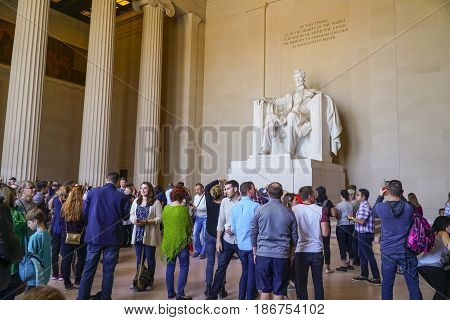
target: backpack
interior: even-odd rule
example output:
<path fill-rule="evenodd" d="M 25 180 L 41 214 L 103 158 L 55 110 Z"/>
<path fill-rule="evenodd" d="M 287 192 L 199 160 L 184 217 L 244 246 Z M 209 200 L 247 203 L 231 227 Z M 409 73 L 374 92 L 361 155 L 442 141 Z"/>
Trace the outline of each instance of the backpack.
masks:
<path fill-rule="evenodd" d="M 36 254 L 28 251 L 28 238 L 25 241 L 25 254 L 22 259 L 19 263 L 19 277 L 23 282 L 27 282 L 37 278 L 37 267 L 44 270 L 44 264 L 40 257 Z M 35 263 L 37 264 L 35 267 Z"/>
<path fill-rule="evenodd" d="M 44 270 L 44 265 L 42 261 L 39 256 L 33 253 L 30 253 L 28 251 L 19 264 L 19 274 L 20 278 L 23 282 L 27 282 L 36 278 L 36 269 L 34 265 L 33 258 L 36 262 L 40 264 L 42 270 L 43 268 Z"/>
<path fill-rule="evenodd" d="M 428 253 L 434 246 L 435 240 L 435 236 L 428 221 L 421 215 L 419 215 L 415 212 L 414 212 L 412 224 L 409 230 L 406 242 L 406 248 L 413 252 L 417 254 L 424 253 Z"/>

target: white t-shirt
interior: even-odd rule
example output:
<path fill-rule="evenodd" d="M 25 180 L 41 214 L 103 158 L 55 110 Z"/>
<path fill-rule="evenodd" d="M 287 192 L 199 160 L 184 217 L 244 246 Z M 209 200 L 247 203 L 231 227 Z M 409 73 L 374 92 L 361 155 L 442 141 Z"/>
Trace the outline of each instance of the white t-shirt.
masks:
<path fill-rule="evenodd" d="M 323 251 L 323 242 L 321 228 L 321 222 L 328 222 L 327 209 L 315 204 L 300 204 L 293 207 L 292 209 L 295 215 L 297 221 L 298 231 L 298 240 L 295 252 L 297 253 L 301 252 L 318 253 Z"/>
<path fill-rule="evenodd" d="M 336 211 L 340 214 L 340 218 L 337 222 L 337 226 L 349 225 L 353 224 L 347 217 L 353 213 L 353 207 L 351 203 L 351 202 L 346 201 L 342 201 L 336 205 Z"/>
<path fill-rule="evenodd" d="M 206 200 L 204 192 L 202 195 L 200 195 L 196 194 L 194 198 L 193 204 L 195 205 L 197 209 L 196 212 L 197 217 L 206 217 L 207 213 Z"/>

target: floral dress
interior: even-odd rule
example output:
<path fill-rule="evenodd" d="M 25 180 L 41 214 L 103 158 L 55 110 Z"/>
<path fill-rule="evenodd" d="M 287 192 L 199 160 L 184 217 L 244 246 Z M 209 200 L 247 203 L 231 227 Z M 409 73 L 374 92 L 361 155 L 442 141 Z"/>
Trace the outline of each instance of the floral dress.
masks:
<path fill-rule="evenodd" d="M 148 219 L 149 211 L 149 210 L 151 206 L 142 206 L 138 205 L 136 211 L 136 218 L 143 221 Z M 140 226 L 136 225 L 136 229 L 135 242 L 138 243 L 143 243 L 143 239 L 145 231 L 145 226 Z"/>

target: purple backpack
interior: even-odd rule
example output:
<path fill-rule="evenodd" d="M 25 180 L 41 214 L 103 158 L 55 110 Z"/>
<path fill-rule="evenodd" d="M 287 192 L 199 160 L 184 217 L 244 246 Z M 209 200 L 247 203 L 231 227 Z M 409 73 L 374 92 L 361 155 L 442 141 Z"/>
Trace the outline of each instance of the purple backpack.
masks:
<path fill-rule="evenodd" d="M 411 251 L 417 254 L 423 253 L 427 253 L 433 248 L 435 241 L 435 236 L 427 220 L 423 217 L 423 213 L 415 211 L 414 210 L 413 221 L 408 234 L 406 242 L 406 247 Z"/>

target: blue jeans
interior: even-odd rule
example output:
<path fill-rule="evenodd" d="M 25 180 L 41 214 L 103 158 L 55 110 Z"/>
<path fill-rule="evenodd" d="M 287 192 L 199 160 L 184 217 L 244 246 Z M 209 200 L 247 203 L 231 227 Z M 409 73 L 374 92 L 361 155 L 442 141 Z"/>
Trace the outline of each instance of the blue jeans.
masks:
<path fill-rule="evenodd" d="M 168 298 L 173 298 L 176 296 L 181 296 L 185 295 L 185 288 L 187 281 L 189 269 L 189 251 L 188 246 L 179 252 L 177 256 L 179 260 L 180 268 L 180 272 L 178 278 L 177 292 L 175 294 L 174 283 L 174 275 L 176 264 L 176 257 L 171 261 L 167 262 L 166 277 L 166 285 L 168 293 Z"/>
<path fill-rule="evenodd" d="M 205 232 L 205 237 L 206 251 L 207 261 L 205 273 L 205 280 L 206 284 L 210 284 L 210 286 L 213 282 L 214 267 L 215 263 L 216 253 L 216 238 L 209 235 L 208 232 Z"/>
<path fill-rule="evenodd" d="M 217 299 L 218 296 L 224 282 L 227 268 L 234 254 L 235 253 L 239 254 L 238 249 L 236 244 L 231 244 L 227 242 L 222 239 L 222 247 L 223 251 L 219 254 L 218 259 L 218 265 L 217 269 L 215 273 L 214 280 L 210 293 L 210 298 Z"/>
<path fill-rule="evenodd" d="M 418 266 L 418 261 L 416 255 L 410 253 L 394 254 L 386 254 L 382 253 L 382 263 L 381 267 L 382 275 L 382 300 L 393 300 L 393 290 L 397 268 L 398 265 L 402 270 L 408 288 L 410 300 L 422 300 L 422 295 L 419 287 Z"/>
<path fill-rule="evenodd" d="M 111 300 L 115 268 L 118 261 L 120 246 L 107 246 L 91 244 L 88 244 L 87 249 L 87 256 L 85 265 L 79 289 L 78 300 L 86 300 L 90 299 L 92 285 L 100 258 L 100 257 L 103 252 L 103 274 L 102 281 L 101 300 Z"/>
<path fill-rule="evenodd" d="M 296 282 L 296 289 L 297 299 L 302 300 L 308 300 L 308 293 L 307 288 L 309 268 L 311 267 L 312 277 L 314 286 L 315 300 L 324 300 L 323 274 L 323 270 L 324 258 L 322 252 L 316 253 L 304 252 L 295 253 L 295 260 Z"/>
<path fill-rule="evenodd" d="M 256 279 L 255 278 L 255 266 L 253 256 L 253 250 L 239 250 L 239 255 L 242 267 L 242 274 L 240 279 L 239 288 L 239 300 L 254 300 L 255 298 Z"/>
<path fill-rule="evenodd" d="M 206 217 L 196 217 L 194 226 L 194 230 L 193 234 L 194 238 L 194 247 L 195 253 L 202 254 L 200 255 L 205 255 L 206 247 L 205 235 L 206 225 L 206 218 L 208 217 L 204 216 Z"/>
<path fill-rule="evenodd" d="M 155 257 L 156 247 L 142 244 L 143 243 L 135 243 L 134 248 L 135 248 L 137 267 L 137 271 L 139 271 L 139 269 L 141 262 L 142 250 L 144 251 L 143 255 L 144 261 L 147 260 L 147 268 L 151 274 L 152 276 L 152 281 L 153 283 L 154 275 L 155 271 L 156 261 Z"/>
<path fill-rule="evenodd" d="M 371 269 L 372 273 L 374 279 L 379 279 L 380 275 L 377 263 L 375 259 L 374 253 L 373 251 L 372 244 L 374 240 L 374 233 L 362 233 L 356 232 L 358 239 L 358 246 L 360 262 L 361 270 L 361 277 L 368 278 L 369 274 L 369 264 Z"/>

